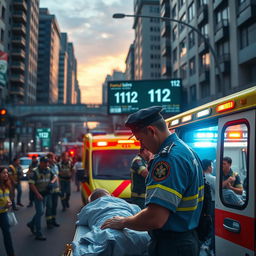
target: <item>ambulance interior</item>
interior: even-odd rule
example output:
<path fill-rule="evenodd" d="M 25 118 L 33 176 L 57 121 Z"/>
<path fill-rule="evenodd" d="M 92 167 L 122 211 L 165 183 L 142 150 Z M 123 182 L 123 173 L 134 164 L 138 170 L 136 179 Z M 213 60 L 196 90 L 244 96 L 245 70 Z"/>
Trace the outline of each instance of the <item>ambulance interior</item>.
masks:
<path fill-rule="evenodd" d="M 230 125 L 225 127 L 222 132 L 222 140 L 221 145 L 222 151 L 221 159 L 224 157 L 230 157 L 232 161 L 231 169 L 238 174 L 241 180 L 243 187 L 243 192 L 242 196 L 239 196 L 243 203 L 243 205 L 246 200 L 247 180 L 247 164 L 248 158 L 247 159 L 248 140 L 248 129 L 247 124 L 243 123 L 243 124 Z M 217 168 L 216 163 L 216 156 L 218 133 L 218 125 L 202 128 L 198 128 L 191 130 L 187 130 L 180 136 L 199 156 L 201 160 L 206 159 L 213 161 L 213 172 L 212 174 L 216 176 L 216 172 Z M 221 178 L 222 176 L 222 163 L 219 167 Z M 216 192 L 218 189 L 217 184 L 216 186 Z"/>
<path fill-rule="evenodd" d="M 93 170 L 93 176 L 95 179 L 99 179 L 126 180 L 130 179 L 130 167 L 132 160 L 136 155 L 138 152 L 138 150 L 96 150 L 98 151 L 93 151 L 92 155 L 92 159 L 93 163 L 92 162 Z"/>

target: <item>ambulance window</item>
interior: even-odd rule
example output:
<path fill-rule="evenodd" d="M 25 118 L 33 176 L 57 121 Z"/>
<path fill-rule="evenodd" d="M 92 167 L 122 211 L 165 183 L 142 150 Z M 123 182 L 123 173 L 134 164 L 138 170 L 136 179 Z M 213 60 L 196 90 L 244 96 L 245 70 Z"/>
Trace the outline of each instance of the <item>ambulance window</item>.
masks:
<path fill-rule="evenodd" d="M 248 156 L 248 141 L 249 128 L 247 122 L 243 121 L 243 123 L 240 122 L 235 125 L 233 121 L 231 125 L 227 124 L 224 128 L 222 132 L 222 150 L 220 166 L 220 193 L 223 204 L 229 207 L 236 208 L 245 208 L 246 204 L 248 200 Z"/>
<path fill-rule="evenodd" d="M 182 138 L 189 146 L 191 148 L 196 152 L 201 160 L 205 160 L 206 159 L 212 161 L 213 165 L 213 169 L 212 174 L 215 175 L 216 173 L 216 153 L 217 143 L 218 133 L 218 129 L 217 125 L 215 126 L 211 126 L 203 128 L 190 130 L 186 130 L 183 134 Z"/>

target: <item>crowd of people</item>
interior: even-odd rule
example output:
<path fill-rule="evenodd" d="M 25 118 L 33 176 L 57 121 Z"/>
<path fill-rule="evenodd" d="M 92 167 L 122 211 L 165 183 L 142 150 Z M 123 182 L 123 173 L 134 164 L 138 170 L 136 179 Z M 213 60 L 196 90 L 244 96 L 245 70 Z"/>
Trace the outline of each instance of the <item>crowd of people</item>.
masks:
<path fill-rule="evenodd" d="M 46 224 L 48 229 L 61 226 L 60 225 L 57 220 L 57 209 L 59 198 L 60 198 L 62 205 L 62 211 L 65 211 L 70 205 L 69 203 L 71 191 L 71 181 L 74 180 L 78 190 L 79 185 L 80 186 L 77 173 L 82 171 L 81 158 L 75 159 L 70 158 L 68 152 L 63 152 L 60 158 L 51 153 L 39 158 L 36 155 L 32 156 L 32 161 L 29 167 L 28 175 L 29 193 L 28 197 L 29 201 L 27 207 L 35 206 L 35 212 L 31 219 L 27 224 L 27 226 L 34 236 L 36 240 L 44 241 L 46 238 L 42 232 L 41 224 L 42 222 L 42 217 L 45 215 Z M 19 157 L 15 157 L 9 167 L 4 167 L 0 168 L 0 227 L 2 230 L 5 248 L 8 256 L 15 256 L 13 245 L 8 214 L 13 211 L 17 211 L 22 207 L 24 207 L 24 203 L 22 200 L 22 187 L 21 183 L 22 177 L 22 169 L 20 165 Z"/>

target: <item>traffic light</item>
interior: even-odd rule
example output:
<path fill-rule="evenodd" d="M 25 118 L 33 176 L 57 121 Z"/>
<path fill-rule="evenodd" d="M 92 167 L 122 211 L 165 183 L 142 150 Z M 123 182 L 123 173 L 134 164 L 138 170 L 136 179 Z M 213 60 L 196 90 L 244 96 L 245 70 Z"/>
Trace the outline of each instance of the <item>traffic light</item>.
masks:
<path fill-rule="evenodd" d="M 6 109 L 5 108 L 1 108 L 3 109 L 0 109 L 0 125 L 3 126 L 7 124 L 8 122 L 8 114 Z"/>

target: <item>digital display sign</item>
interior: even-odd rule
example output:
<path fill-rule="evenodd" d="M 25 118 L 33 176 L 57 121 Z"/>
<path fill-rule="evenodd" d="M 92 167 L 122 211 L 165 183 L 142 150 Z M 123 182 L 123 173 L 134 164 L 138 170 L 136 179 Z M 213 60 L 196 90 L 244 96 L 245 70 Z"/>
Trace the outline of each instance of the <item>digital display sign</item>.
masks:
<path fill-rule="evenodd" d="M 166 114 L 175 114 L 180 113 L 181 109 L 181 79 L 170 79 L 166 80 L 149 80 L 127 81 L 108 81 L 108 114 L 130 114 L 140 109 L 145 108 L 152 106 L 162 106 L 164 109 Z"/>

